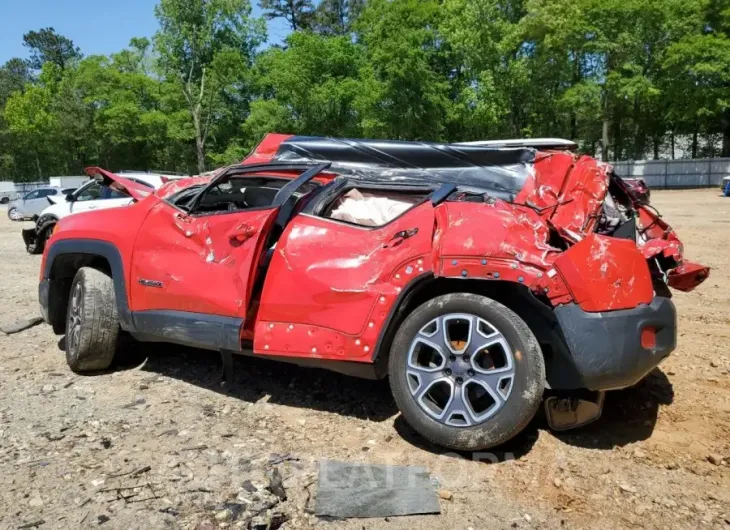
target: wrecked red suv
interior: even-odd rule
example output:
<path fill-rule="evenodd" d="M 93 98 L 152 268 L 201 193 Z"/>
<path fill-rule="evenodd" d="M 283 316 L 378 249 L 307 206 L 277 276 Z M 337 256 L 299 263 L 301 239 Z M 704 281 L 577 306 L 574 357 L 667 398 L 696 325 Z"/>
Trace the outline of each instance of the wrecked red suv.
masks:
<path fill-rule="evenodd" d="M 129 207 L 78 214 L 61 220 L 43 255 L 39 292 L 43 315 L 57 334 L 66 334 L 67 363 L 77 372 L 109 368 L 122 330 L 140 341 L 177 343 L 221 352 L 229 369 L 232 354 L 254 355 L 371 378 L 389 377 L 393 395 L 405 419 L 426 438 L 445 447 L 461 450 L 484 449 L 506 441 L 528 425 L 548 388 L 547 417 L 554 429 L 574 427 L 599 417 L 604 391 L 636 384 L 676 347 L 676 317 L 668 286 L 688 292 L 708 276 L 709 269 L 684 260 L 680 239 L 650 206 L 637 202 L 609 165 L 569 152 L 563 142 L 510 142 L 501 147 L 487 144 L 442 144 L 268 135 L 245 161 L 209 176 L 176 181 L 145 197 L 118 176 L 94 167 L 90 172 L 116 181 L 138 200 Z"/>

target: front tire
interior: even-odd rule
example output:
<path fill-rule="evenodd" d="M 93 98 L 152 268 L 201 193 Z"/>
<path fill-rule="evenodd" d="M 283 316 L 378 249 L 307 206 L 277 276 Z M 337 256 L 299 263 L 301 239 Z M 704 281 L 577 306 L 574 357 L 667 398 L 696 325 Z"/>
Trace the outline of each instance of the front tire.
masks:
<path fill-rule="evenodd" d="M 66 323 L 66 357 L 69 367 L 75 372 L 79 373 L 104 370 L 111 366 L 115 353 L 120 330 L 114 288 L 112 278 L 100 271 L 89 267 L 81 267 L 73 280 L 69 296 Z"/>
<path fill-rule="evenodd" d="M 17 207 L 10 207 L 7 213 L 8 217 L 11 221 L 19 221 L 23 219 L 23 217 L 21 213 L 18 209 Z"/>
<path fill-rule="evenodd" d="M 435 444 L 454 450 L 467 451 L 483 450 L 506 442 L 523 430 L 534 416 L 541 402 L 545 385 L 545 371 L 542 353 L 535 337 L 523 320 L 502 304 L 483 296 L 467 293 L 455 293 L 435 298 L 418 307 L 401 325 L 392 344 L 389 362 L 390 385 L 394 398 L 405 419 L 415 430 Z"/>

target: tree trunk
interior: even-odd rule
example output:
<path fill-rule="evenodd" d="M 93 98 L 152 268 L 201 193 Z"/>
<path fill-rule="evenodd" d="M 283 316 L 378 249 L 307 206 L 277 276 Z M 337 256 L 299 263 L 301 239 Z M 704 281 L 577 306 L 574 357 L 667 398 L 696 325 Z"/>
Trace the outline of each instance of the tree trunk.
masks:
<path fill-rule="evenodd" d="M 42 176 L 42 171 L 38 153 L 37 150 L 35 154 L 35 159 L 38 172 L 39 179 L 42 180 L 43 174 Z"/>
<path fill-rule="evenodd" d="M 575 113 L 571 113 L 571 121 L 570 125 L 571 129 L 571 135 L 570 139 L 575 141 L 578 137 L 577 120 Z"/>
<path fill-rule="evenodd" d="M 660 144 L 659 138 L 655 136 L 653 139 L 653 156 L 654 160 L 658 160 L 659 158 L 659 142 Z"/>
<path fill-rule="evenodd" d="M 675 133 L 673 129 L 672 129 L 670 134 L 671 140 L 671 159 L 674 160 L 675 158 Z"/>
<path fill-rule="evenodd" d="M 724 114 L 723 127 L 723 133 L 722 148 L 721 157 L 730 157 L 730 110 L 726 110 Z"/>
<path fill-rule="evenodd" d="M 698 144 L 698 140 L 699 128 L 696 122 L 695 121 L 694 131 L 693 129 L 692 146 L 692 157 L 693 159 L 697 158 Z"/>
<path fill-rule="evenodd" d="M 607 162 L 609 159 L 609 153 L 608 149 L 609 141 L 609 121 L 607 117 L 603 119 L 602 140 L 602 148 L 601 155 L 602 161 Z"/>
<path fill-rule="evenodd" d="M 199 174 L 205 173 L 205 145 L 201 138 L 196 138 L 197 165 Z"/>
<path fill-rule="evenodd" d="M 195 132 L 195 136 L 197 160 L 197 165 L 198 173 L 201 174 L 205 172 L 205 141 L 201 125 L 199 112 L 195 109 L 191 109 L 191 113 L 193 120 Z"/>

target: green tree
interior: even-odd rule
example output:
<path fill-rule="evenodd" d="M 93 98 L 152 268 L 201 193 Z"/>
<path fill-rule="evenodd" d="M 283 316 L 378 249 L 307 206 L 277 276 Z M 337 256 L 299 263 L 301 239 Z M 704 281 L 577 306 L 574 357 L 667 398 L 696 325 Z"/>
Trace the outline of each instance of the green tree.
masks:
<path fill-rule="evenodd" d="M 279 18 L 285 19 L 293 31 L 309 28 L 314 8 L 312 0 L 260 0 L 259 5 L 264 11 L 264 17 L 268 20 Z"/>
<path fill-rule="evenodd" d="M 45 63 L 49 62 L 56 65 L 63 71 L 69 64 L 69 63 L 82 57 L 80 49 L 74 45 L 71 40 L 55 32 L 54 28 L 50 27 L 35 31 L 31 31 L 23 35 L 23 45 L 30 49 L 30 67 L 39 71 Z"/>
<path fill-rule="evenodd" d="M 250 18 L 251 8 L 249 0 L 162 0 L 155 10 L 161 29 L 155 34 L 155 44 L 159 57 L 159 68 L 168 80 L 177 84 L 182 92 L 193 123 L 198 171 L 203 172 L 206 166 L 205 155 L 208 136 L 225 110 L 224 92 L 239 81 L 251 65 L 255 48 L 265 39 L 265 28 L 262 20 Z"/>
<path fill-rule="evenodd" d="M 365 62 L 360 71 L 361 84 L 355 106 L 359 114 L 362 131 L 366 136 L 436 140 L 443 139 L 450 102 L 449 68 L 448 64 L 449 50 L 439 31 L 441 17 L 440 2 L 436 0 L 370 0 L 359 16 L 356 26 L 357 36 L 364 47 Z"/>
<path fill-rule="evenodd" d="M 16 149 L 28 151 L 32 156 L 38 178 L 43 178 L 45 161 L 55 150 L 54 141 L 57 137 L 58 127 L 58 120 L 52 109 L 53 94 L 51 88 L 42 84 L 35 86 L 28 86 L 26 90 L 13 93 L 7 100 L 3 113 L 9 130 L 16 141 Z M 51 75 L 50 68 L 44 68 L 44 73 Z"/>
<path fill-rule="evenodd" d="M 359 119 L 354 107 L 355 100 L 360 92 L 359 71 L 361 63 L 361 49 L 346 37 L 326 37 L 310 33 L 297 32 L 288 37 L 286 49 L 272 48 L 259 58 L 256 71 L 259 89 L 267 101 L 255 102 L 245 126 L 246 133 L 255 138 L 265 132 L 264 127 L 280 132 L 295 132 L 314 135 L 351 136 L 360 134 Z"/>
<path fill-rule="evenodd" d="M 27 61 L 17 58 L 13 58 L 6 62 L 0 69 L 0 108 L 4 105 L 10 95 L 15 92 L 20 91 L 31 81 L 32 77 Z"/>
<path fill-rule="evenodd" d="M 318 33 L 325 35 L 346 35 L 352 32 L 354 24 L 363 8 L 365 4 L 365 0 L 321 0 L 314 11 L 312 17 L 312 29 Z"/>

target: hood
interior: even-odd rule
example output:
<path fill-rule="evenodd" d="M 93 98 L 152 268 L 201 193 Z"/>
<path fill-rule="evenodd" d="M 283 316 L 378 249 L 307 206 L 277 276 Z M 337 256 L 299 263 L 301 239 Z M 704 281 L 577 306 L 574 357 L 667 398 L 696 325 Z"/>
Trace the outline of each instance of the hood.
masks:
<path fill-rule="evenodd" d="M 122 192 L 136 200 L 141 200 L 151 194 L 152 190 L 125 178 L 98 167 L 86 167 L 85 172 L 91 177 L 101 181 L 103 185 L 110 187 L 116 191 Z"/>

